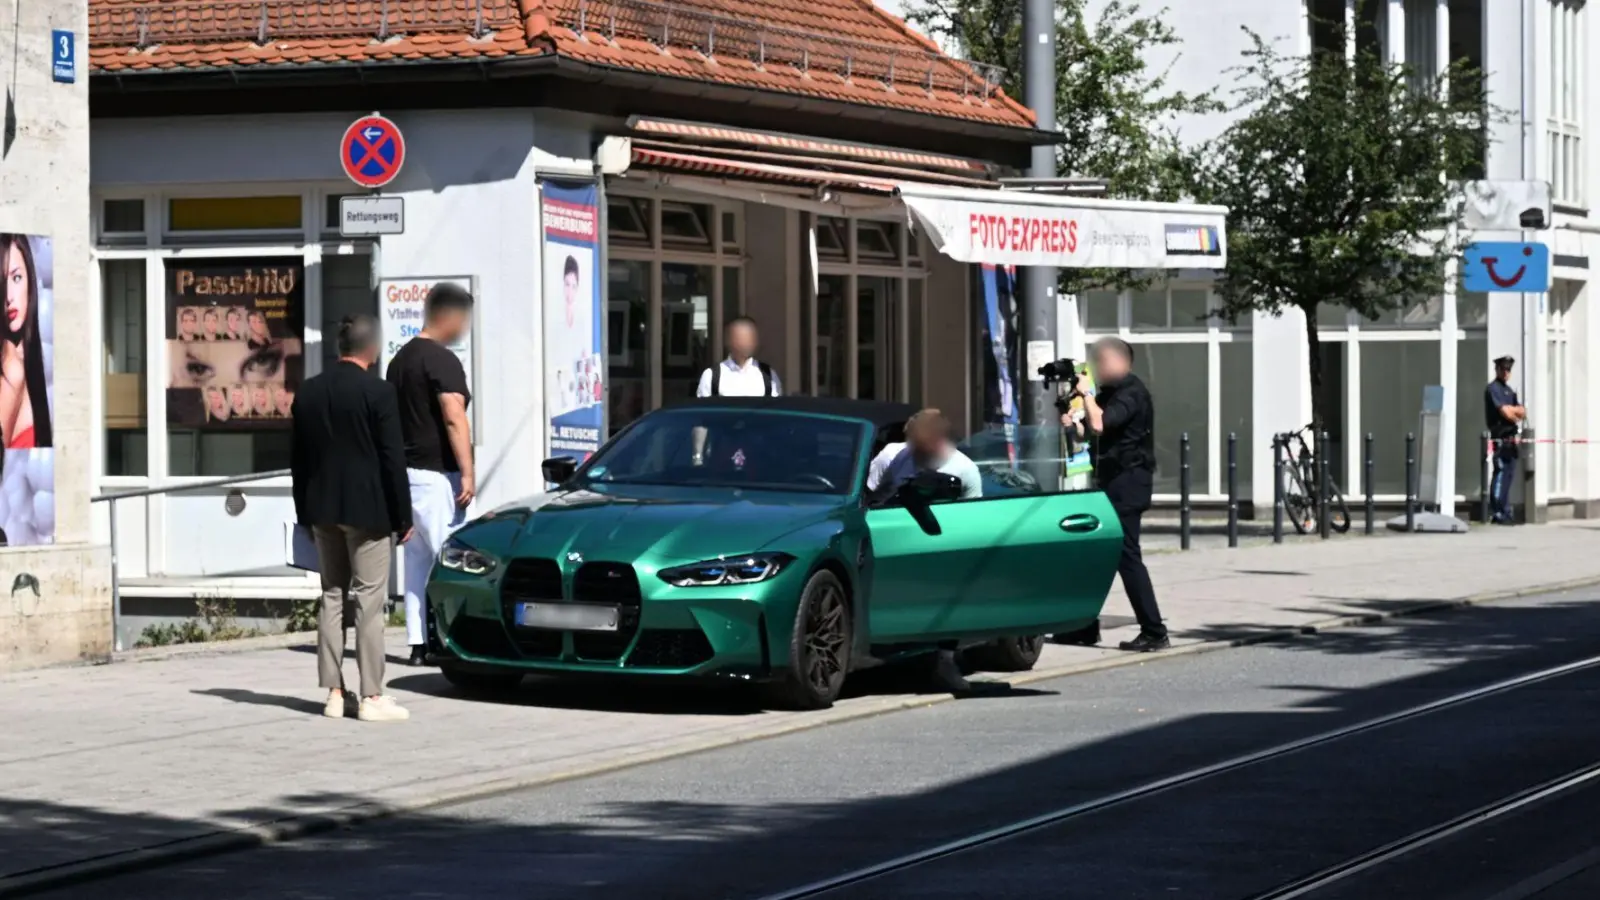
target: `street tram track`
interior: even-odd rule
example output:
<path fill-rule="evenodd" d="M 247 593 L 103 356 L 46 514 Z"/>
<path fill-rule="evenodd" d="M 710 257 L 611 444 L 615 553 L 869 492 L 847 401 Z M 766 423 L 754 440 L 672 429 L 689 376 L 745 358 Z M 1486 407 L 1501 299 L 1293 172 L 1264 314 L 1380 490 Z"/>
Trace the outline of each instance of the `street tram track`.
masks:
<path fill-rule="evenodd" d="M 800 900 L 827 895 L 1041 831 L 1108 810 L 1274 760 L 1544 682 L 1600 667 L 1600 656 L 1592 656 L 1463 691 L 1422 704 L 1171 775 L 837 875 L 761 896 L 758 900 Z M 1600 778 L 1600 763 L 1593 763 L 1553 780 L 1500 799 L 1488 805 L 1272 889 L 1249 900 L 1283 900 L 1300 897 L 1482 823 Z"/>

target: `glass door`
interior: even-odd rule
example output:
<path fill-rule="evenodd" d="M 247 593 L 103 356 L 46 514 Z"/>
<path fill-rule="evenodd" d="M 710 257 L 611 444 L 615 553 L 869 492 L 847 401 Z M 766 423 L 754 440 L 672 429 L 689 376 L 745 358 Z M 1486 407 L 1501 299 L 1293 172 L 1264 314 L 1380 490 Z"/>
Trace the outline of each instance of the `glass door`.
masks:
<path fill-rule="evenodd" d="M 859 398 L 890 401 L 902 399 L 906 387 L 904 362 L 907 354 L 907 326 L 904 304 L 899 292 L 900 278 L 860 276 L 857 280 L 857 381 Z"/>

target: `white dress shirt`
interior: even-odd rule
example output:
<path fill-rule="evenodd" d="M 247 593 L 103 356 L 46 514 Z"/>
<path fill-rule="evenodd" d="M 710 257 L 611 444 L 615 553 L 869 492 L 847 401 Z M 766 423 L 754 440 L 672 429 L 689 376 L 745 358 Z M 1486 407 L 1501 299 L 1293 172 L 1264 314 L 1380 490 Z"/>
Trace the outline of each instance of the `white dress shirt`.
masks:
<path fill-rule="evenodd" d="M 718 364 L 722 369 L 720 384 L 720 395 L 727 397 L 765 397 L 765 385 L 758 361 L 752 358 L 741 366 L 730 357 Z M 695 396 L 701 398 L 712 397 L 713 369 L 709 367 L 702 373 Z M 775 369 L 771 372 L 773 396 L 782 396 L 782 384 Z"/>
<path fill-rule="evenodd" d="M 969 457 L 954 447 L 949 447 L 945 458 L 936 470 L 940 473 L 957 477 L 962 483 L 963 489 L 960 500 L 982 498 L 982 480 L 979 468 Z M 869 491 L 877 491 L 891 465 L 907 446 L 904 442 L 889 443 L 870 463 L 866 486 Z"/>

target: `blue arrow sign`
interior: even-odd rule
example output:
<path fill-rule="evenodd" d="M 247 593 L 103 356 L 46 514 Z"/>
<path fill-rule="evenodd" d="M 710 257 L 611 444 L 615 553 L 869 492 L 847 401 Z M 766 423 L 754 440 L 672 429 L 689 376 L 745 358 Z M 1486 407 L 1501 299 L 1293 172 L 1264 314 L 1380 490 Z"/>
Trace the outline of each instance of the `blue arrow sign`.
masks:
<path fill-rule="evenodd" d="M 1538 243 L 1495 242 L 1470 244 L 1464 251 L 1462 285 L 1463 290 L 1478 293 L 1510 292 L 1515 293 L 1544 293 L 1550 289 L 1550 255 L 1548 246 Z"/>

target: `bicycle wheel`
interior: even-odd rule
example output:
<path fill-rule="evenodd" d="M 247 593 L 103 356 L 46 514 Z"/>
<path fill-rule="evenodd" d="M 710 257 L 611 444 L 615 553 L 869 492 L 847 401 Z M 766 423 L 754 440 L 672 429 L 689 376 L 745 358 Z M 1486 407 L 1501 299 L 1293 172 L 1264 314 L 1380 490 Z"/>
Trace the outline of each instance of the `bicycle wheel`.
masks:
<path fill-rule="evenodd" d="M 1283 493 L 1284 508 L 1285 514 L 1298 534 L 1305 535 L 1314 530 L 1316 526 L 1314 494 L 1306 485 L 1297 467 L 1285 469 L 1285 483 Z"/>
<path fill-rule="evenodd" d="M 1350 530 L 1351 524 L 1350 512 L 1345 497 L 1336 482 L 1329 480 L 1330 504 L 1329 514 L 1331 530 L 1344 535 Z"/>

